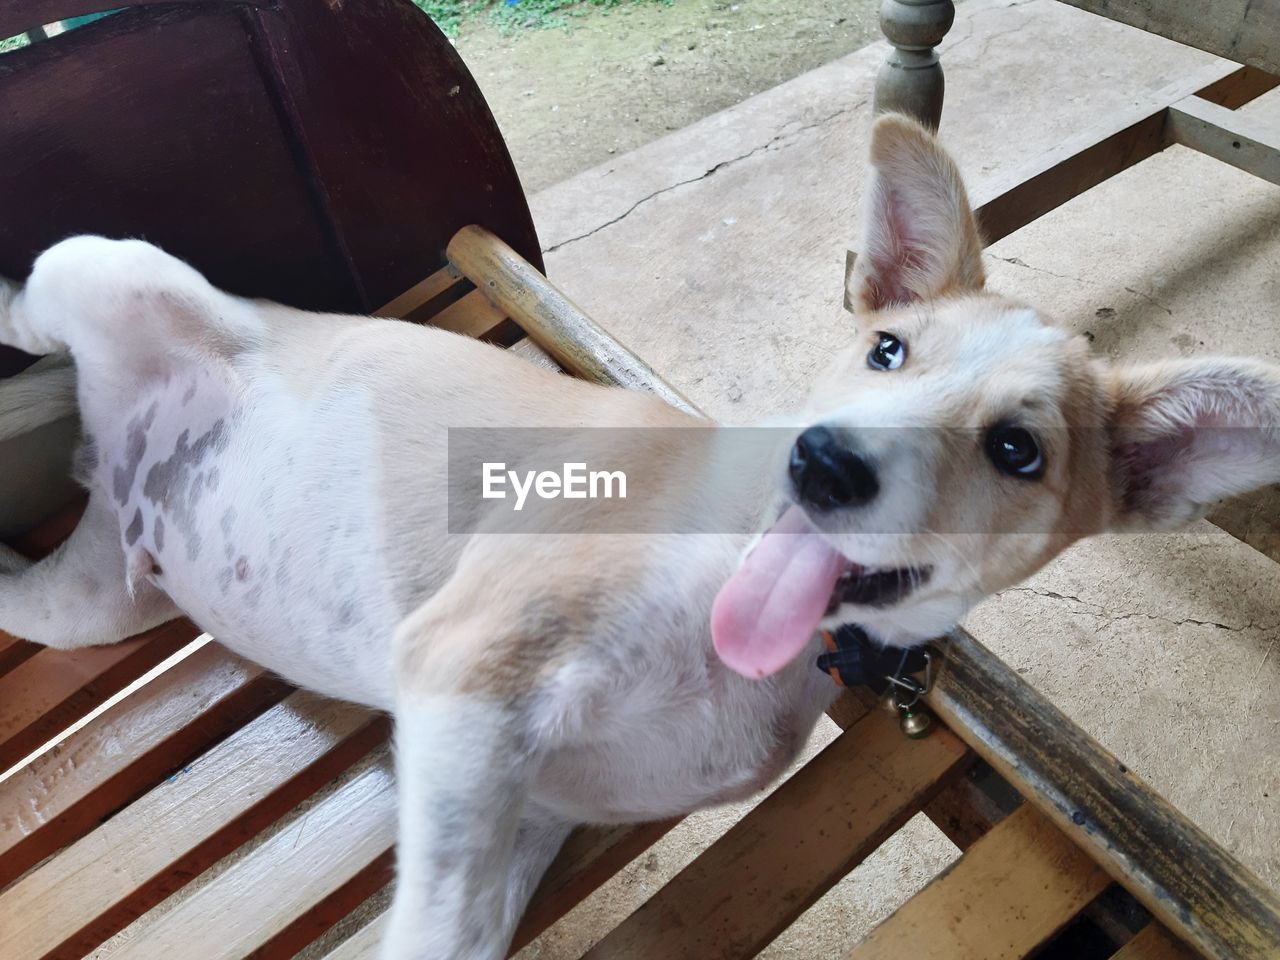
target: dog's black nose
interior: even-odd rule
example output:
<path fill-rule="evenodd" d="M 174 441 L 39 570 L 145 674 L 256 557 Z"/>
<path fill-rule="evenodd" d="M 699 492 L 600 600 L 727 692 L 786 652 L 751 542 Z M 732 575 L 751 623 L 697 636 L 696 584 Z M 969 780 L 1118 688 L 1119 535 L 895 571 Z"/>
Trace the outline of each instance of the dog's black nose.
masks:
<path fill-rule="evenodd" d="M 874 499 L 880 490 L 878 480 L 871 465 L 847 446 L 828 427 L 816 426 L 805 430 L 795 442 L 790 455 L 789 474 L 797 496 L 803 504 L 819 510 L 828 510 L 850 506 L 862 506 Z"/>

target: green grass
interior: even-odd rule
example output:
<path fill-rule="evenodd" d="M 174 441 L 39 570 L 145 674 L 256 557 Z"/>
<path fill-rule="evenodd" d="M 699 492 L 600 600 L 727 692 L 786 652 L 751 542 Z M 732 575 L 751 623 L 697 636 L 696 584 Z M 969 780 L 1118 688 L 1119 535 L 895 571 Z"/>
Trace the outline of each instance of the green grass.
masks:
<path fill-rule="evenodd" d="M 648 2 L 669 5 L 675 0 L 519 0 L 515 4 L 504 0 L 412 0 L 418 7 L 431 16 L 446 34 L 455 37 L 462 23 L 485 15 L 506 34 L 521 29 L 542 29 L 568 26 L 571 18 L 586 16 L 595 8 L 612 8 Z"/>

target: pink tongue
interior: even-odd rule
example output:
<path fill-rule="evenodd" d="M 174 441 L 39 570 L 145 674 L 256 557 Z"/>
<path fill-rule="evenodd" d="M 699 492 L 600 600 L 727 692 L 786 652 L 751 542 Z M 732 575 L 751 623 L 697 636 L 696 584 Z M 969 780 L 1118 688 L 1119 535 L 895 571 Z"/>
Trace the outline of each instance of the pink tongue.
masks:
<path fill-rule="evenodd" d="M 712 607 L 711 626 L 714 646 L 721 660 L 734 671 L 751 678 L 763 678 L 783 668 L 807 646 L 824 614 L 836 582 L 847 563 L 843 556 L 829 546 L 798 507 L 791 507 L 764 536 L 735 575 L 720 590 Z"/>

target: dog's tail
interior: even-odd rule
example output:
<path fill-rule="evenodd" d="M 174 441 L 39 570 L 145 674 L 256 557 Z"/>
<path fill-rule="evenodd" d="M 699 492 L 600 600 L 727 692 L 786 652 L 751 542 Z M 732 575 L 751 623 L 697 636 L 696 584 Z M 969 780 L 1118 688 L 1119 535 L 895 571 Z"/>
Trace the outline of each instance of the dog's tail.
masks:
<path fill-rule="evenodd" d="M 68 363 L 26 371 L 8 379 L 0 380 L 0 442 L 28 433 L 38 428 L 74 414 L 77 410 L 76 377 L 75 368 Z"/>

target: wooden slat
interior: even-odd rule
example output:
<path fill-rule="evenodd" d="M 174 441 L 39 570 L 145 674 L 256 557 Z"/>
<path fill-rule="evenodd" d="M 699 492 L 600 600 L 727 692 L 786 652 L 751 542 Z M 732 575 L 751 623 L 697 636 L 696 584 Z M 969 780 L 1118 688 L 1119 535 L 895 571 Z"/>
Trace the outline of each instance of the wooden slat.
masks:
<path fill-rule="evenodd" d="M 912 816 L 967 762 L 968 753 L 955 737 L 941 729 L 922 741 L 907 740 L 888 711 L 871 711 L 765 799 L 638 910 L 585 955 L 583 960 L 674 958 L 744 958 L 754 956 L 834 884 Z"/>
<path fill-rule="evenodd" d="M 69 651 L 43 649 L 0 678 L 0 772 L 7 769 L 195 638 L 200 632 L 187 620 L 176 620 L 116 645 Z"/>
<path fill-rule="evenodd" d="M 1169 928 L 1212 960 L 1273 960 L 1280 955 L 1280 898 L 1067 718 L 1045 698 L 969 634 L 959 629 L 948 643 L 944 665 L 927 700 L 944 722 Z"/>
<path fill-rule="evenodd" d="M 377 960 L 379 948 L 389 920 L 384 912 L 324 956 L 323 960 Z"/>
<path fill-rule="evenodd" d="M 676 408 L 696 413 L 691 402 L 655 373 L 648 365 L 591 320 L 559 289 L 497 237 L 476 225 L 461 229 L 450 242 L 447 251 L 450 261 L 476 284 L 501 312 L 510 317 L 563 367 L 578 376 L 591 381 L 653 392 Z"/>
<path fill-rule="evenodd" d="M 0 784 L 0 888 L 61 847 L 83 835 L 99 821 L 152 786 L 166 774 L 287 694 L 289 687 L 262 668 L 234 656 L 216 644 L 210 643 Z"/>
<path fill-rule="evenodd" d="M 1013 812 L 997 801 L 972 778 L 977 770 L 971 769 L 965 776 L 956 778 L 942 790 L 922 810 L 946 837 L 962 851 L 966 851 Z M 998 777 L 987 765 L 980 763 L 974 766 L 992 777 Z M 1002 781 L 997 781 L 1010 793 L 1014 792 Z M 1022 798 L 1014 794 L 1018 803 Z"/>
<path fill-rule="evenodd" d="M 1280 0 L 1214 0 L 1210 2 L 1189 2 L 1185 0 L 1061 0 L 1071 5 L 1106 18 L 1153 33 L 1192 47 L 1275 74 L 1280 71 Z"/>
<path fill-rule="evenodd" d="M 962 857 L 869 934 L 849 955 L 852 960 L 977 960 L 1024 957 L 1062 927 L 1109 884 L 1108 875 L 1029 804 L 1014 812 L 975 843 Z"/>
<path fill-rule="evenodd" d="M 384 741 L 388 730 L 385 719 L 357 708 L 296 692 L 90 833 L 19 880 L 0 895 L 0 935 L 10 956 L 25 958 L 79 957 L 309 796 Z M 292 894 L 285 886 L 283 856 L 279 882 L 237 888 L 237 878 L 212 887 L 255 901 L 258 911 L 285 915 Z M 168 957 L 190 955 L 159 928 L 136 947 L 144 952 L 168 943 Z M 224 938 L 221 930 L 184 942 L 206 944 Z M 286 838 L 289 846 L 304 839 L 296 834 Z M 326 863 L 323 856 L 311 865 L 318 871 Z M 262 846 L 279 854 L 279 842 Z M 310 851 L 320 840 L 308 837 Z M 340 835 L 324 842 L 342 843 Z"/>
<path fill-rule="evenodd" d="M 1240 67 L 1220 61 L 1205 66 L 1149 96 L 1136 106 L 1119 112 L 1111 119 L 1070 139 L 1025 166 L 980 186 L 975 192 L 977 201 L 976 212 L 985 243 L 991 244 L 1125 170 L 1165 149 L 1170 144 L 1165 132 L 1166 107 L 1212 85 L 1245 73 Z M 1256 88 L 1259 94 L 1269 86 L 1259 77 Z"/>
<path fill-rule="evenodd" d="M 1280 184 L 1280 128 L 1268 114 L 1239 113 L 1192 95 L 1170 106 L 1167 128 L 1168 136 L 1175 142 L 1210 156 L 1273 183 Z"/>
<path fill-rule="evenodd" d="M 480 290 L 474 290 L 428 319 L 430 324 L 441 329 L 471 337 L 488 339 L 491 333 L 500 327 L 507 319 L 506 315 L 492 304 Z"/>
<path fill-rule="evenodd" d="M 1175 938 L 1161 925 L 1153 922 L 1143 929 L 1124 947 L 1112 956 L 1111 960 L 1199 960 L 1199 956 Z"/>
<path fill-rule="evenodd" d="M 432 274 L 374 312 L 375 316 L 400 319 L 414 322 L 424 322 L 444 307 L 454 302 L 473 289 L 473 285 L 450 264 Z"/>
<path fill-rule="evenodd" d="M 113 960 L 168 960 L 191 955 L 194 948 L 202 960 L 236 960 L 256 956 L 288 956 L 340 918 L 373 889 L 385 882 L 391 867 L 390 849 L 395 837 L 395 790 L 388 763 L 378 763 L 356 776 L 321 801 L 288 830 L 282 831 L 161 917 L 143 916 L 126 933 L 127 941 L 111 953 Z"/>
<path fill-rule="evenodd" d="M 37 645 L 16 638 L 0 630 L 0 677 L 35 655 L 41 648 Z"/>

